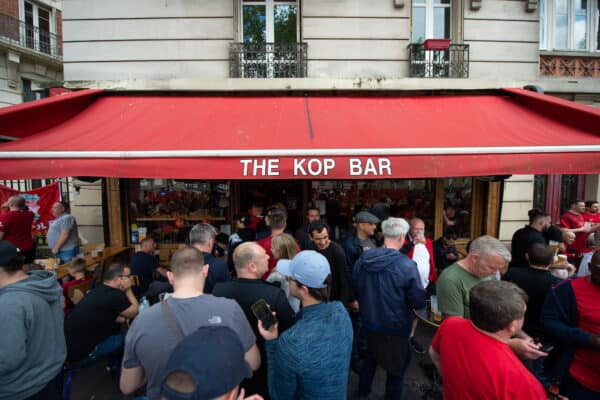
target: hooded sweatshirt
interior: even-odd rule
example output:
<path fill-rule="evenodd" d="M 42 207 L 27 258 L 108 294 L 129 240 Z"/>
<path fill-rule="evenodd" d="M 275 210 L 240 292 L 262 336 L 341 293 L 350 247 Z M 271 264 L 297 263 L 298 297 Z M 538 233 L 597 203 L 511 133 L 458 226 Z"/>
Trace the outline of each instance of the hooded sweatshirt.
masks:
<path fill-rule="evenodd" d="M 10 399 L 14 400 L 25 399 L 37 393 L 62 370 L 66 355 L 66 347 L 63 326 L 64 322 L 61 304 L 61 289 L 54 275 L 48 271 L 32 271 L 28 278 L 6 286 L 0 289 L 0 326 L 3 330 L 0 334 L 0 400 Z"/>
<path fill-rule="evenodd" d="M 360 314 L 364 325 L 367 330 L 387 335 L 402 336 L 408 336 L 410 332 L 413 318 L 412 309 L 420 309 L 425 307 L 425 293 L 420 280 L 416 263 L 397 250 L 388 248 L 378 248 L 364 252 L 356 262 L 353 272 L 353 279 L 360 308 Z"/>

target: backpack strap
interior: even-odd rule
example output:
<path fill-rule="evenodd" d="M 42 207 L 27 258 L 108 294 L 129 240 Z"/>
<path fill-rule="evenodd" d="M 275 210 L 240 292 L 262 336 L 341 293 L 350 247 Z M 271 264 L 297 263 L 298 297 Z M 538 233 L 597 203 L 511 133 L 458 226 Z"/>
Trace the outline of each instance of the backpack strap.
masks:
<path fill-rule="evenodd" d="M 167 300 L 163 300 L 165 301 L 161 301 L 161 307 L 164 316 L 170 326 L 175 333 L 179 341 L 183 339 L 185 336 L 181 328 L 167 302 Z"/>

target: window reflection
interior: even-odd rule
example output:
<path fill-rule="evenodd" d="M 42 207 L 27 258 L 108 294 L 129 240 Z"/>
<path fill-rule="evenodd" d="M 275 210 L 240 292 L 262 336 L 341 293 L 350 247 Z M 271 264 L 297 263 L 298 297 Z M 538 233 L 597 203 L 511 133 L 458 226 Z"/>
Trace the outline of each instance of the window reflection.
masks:
<path fill-rule="evenodd" d="M 392 216 L 404 218 L 408 220 L 414 217 L 422 218 L 426 225 L 426 236 L 433 237 L 435 201 L 434 179 L 412 179 L 410 180 L 354 181 L 312 181 L 311 205 L 318 207 L 331 227 L 333 232 L 337 232 L 336 238 L 343 238 L 351 231 L 354 215 L 362 210 L 368 210 L 382 219 Z"/>
<path fill-rule="evenodd" d="M 472 196 L 472 178 L 462 177 L 464 178 L 449 178 L 444 180 L 444 226 L 454 228 L 459 238 L 471 238 L 471 233 L 470 228 L 471 224 Z"/>

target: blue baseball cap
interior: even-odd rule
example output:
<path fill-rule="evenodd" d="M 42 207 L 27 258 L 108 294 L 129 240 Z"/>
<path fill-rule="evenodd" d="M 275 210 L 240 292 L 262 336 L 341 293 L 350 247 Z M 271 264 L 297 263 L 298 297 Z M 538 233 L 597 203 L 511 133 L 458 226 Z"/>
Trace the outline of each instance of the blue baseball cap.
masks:
<path fill-rule="evenodd" d="M 164 376 L 161 387 L 161 399 L 174 400 L 208 400 L 216 398 L 226 393 L 241 383 L 243 379 L 252 377 L 252 371 L 244 358 L 245 352 L 239 337 L 232 329 L 222 325 L 215 325 L 200 328 L 180 341 L 171 354 L 164 370 Z"/>
<path fill-rule="evenodd" d="M 330 266 L 328 260 L 321 254 L 313 250 L 300 251 L 292 260 L 280 259 L 276 268 L 280 273 L 293 279 L 305 286 L 316 289 L 328 287 L 324 282 L 330 273 Z"/>

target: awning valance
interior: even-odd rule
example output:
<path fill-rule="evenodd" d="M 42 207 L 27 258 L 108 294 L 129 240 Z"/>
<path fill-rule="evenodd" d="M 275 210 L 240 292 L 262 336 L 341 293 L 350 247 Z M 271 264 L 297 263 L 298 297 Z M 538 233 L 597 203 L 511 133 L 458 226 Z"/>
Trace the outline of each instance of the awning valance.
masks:
<path fill-rule="evenodd" d="M 431 177 L 564 173 L 600 173 L 600 110 L 556 98 L 519 89 L 507 89 L 497 94 L 393 97 L 327 96 L 243 96 L 119 95 L 95 91 L 78 92 L 0 110 L 0 136 L 21 138 L 0 146 L 0 179 L 33 178 L 69 176 L 143 177 L 201 179 L 345 179 Z"/>

